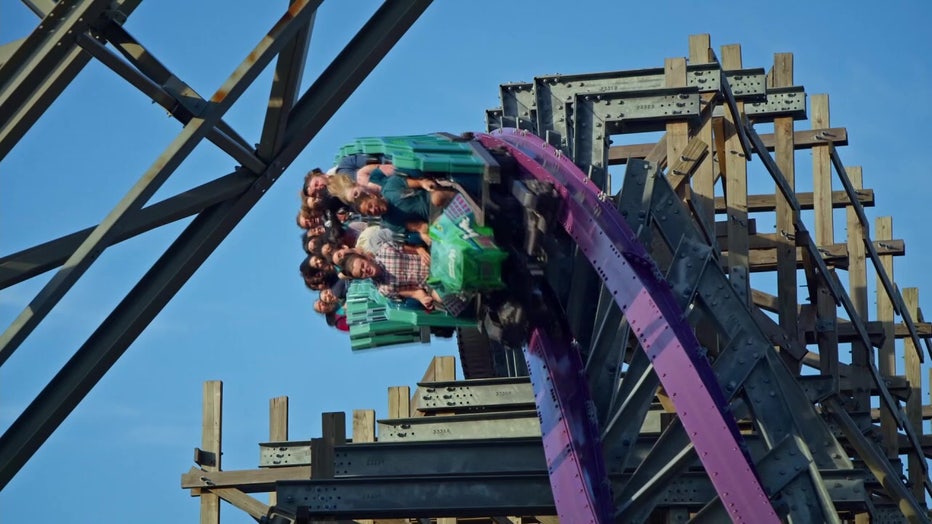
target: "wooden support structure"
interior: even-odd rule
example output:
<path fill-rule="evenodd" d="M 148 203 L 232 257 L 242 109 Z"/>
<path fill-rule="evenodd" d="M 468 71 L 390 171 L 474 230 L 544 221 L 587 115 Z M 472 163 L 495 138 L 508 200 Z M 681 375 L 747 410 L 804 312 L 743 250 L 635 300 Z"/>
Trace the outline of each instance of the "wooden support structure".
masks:
<path fill-rule="evenodd" d="M 663 215 L 652 215 L 646 248 L 674 287 L 687 295 L 709 285 L 684 311 L 717 373 L 727 374 L 729 364 L 719 358 L 760 358 L 759 345 L 778 354 L 761 360 L 748 374 L 722 386 L 741 430 L 765 477 L 779 478 L 789 497 L 815 487 L 835 522 L 923 521 L 927 498 L 932 495 L 926 459 L 932 457 L 932 435 L 926 434 L 924 421 L 932 419 L 932 392 L 923 406 L 925 388 L 920 344 L 932 349 L 932 325 L 923 318 L 916 287 L 899 288 L 894 281 L 893 257 L 906 257 L 906 240 L 893 238 L 891 217 L 877 219 L 872 239 L 863 208 L 875 206 L 874 190 L 865 189 L 861 166 L 841 166 L 838 148 L 848 145 L 848 128 L 832 126 L 828 94 L 814 94 L 796 111 L 782 107 L 807 96 L 795 83 L 792 53 L 775 53 L 763 95 L 734 94 L 730 85 L 708 90 L 702 83 L 758 74 L 744 67 L 740 44 L 724 45 L 716 58 L 707 33 L 689 38 L 688 57 L 667 58 L 662 69 L 650 70 L 651 96 L 661 91 L 698 102 L 699 110 L 687 116 L 675 110 L 652 123 L 650 131 L 663 133 L 657 142 L 609 147 L 609 165 L 628 164 L 629 175 L 638 165 L 628 159 L 646 159 L 674 189 L 665 200 L 685 207 L 667 207 L 693 220 L 680 228 L 699 231 L 708 244 L 691 251 L 695 237 L 683 235 L 680 245 L 668 246 L 658 234 Z M 322 435 L 307 442 L 288 442 L 288 398 L 281 397 L 270 402 L 270 440 L 284 445 L 299 460 L 246 471 L 220 470 L 219 406 L 205 404 L 201 467 L 182 475 L 182 487 L 201 497 L 202 522 L 218 522 L 220 498 L 255 516 L 276 510 L 274 493 L 268 507 L 247 495 L 272 490 L 275 481 L 306 479 L 339 481 L 337 449 L 395 444 L 432 446 L 449 440 L 537 438 L 540 421 L 528 409 L 533 395 L 511 405 L 505 400 L 516 392 L 500 389 L 501 397 L 483 397 L 477 391 L 491 383 L 457 379 L 454 357 L 434 357 L 418 384 L 390 387 L 387 393 L 387 418 L 379 419 L 373 409 L 352 410 L 352 440 L 347 443 L 345 413 L 324 413 Z M 638 448 L 643 455 L 671 445 L 670 454 L 649 465 L 645 457 L 619 459 L 625 473 L 658 467 L 655 478 L 641 478 L 644 498 L 693 452 L 664 431 L 678 423 L 674 404 L 649 379 L 650 369 L 633 385 L 622 376 L 638 366 L 627 343 L 612 380 L 621 383 L 610 400 L 620 413 L 633 416 L 638 442 L 623 437 L 621 448 Z M 758 418 L 768 398 L 791 397 L 812 416 L 787 434 L 769 433 Z M 654 513 L 641 515 L 647 521 L 713 520 L 714 503 L 684 509 L 669 501 L 688 496 L 689 489 L 677 487 L 675 492 L 644 502 Z M 749 167 L 760 168 L 759 157 L 775 182 L 773 194 L 748 194 Z M 500 524 L 556 524 L 555 516 L 485 516 L 481 522 Z M 792 467 L 810 474 L 787 479 L 767 468 L 790 457 L 801 461 Z M 830 427 L 816 444 L 795 448 L 808 437 L 806 424 Z M 840 485 L 827 481 L 841 470 L 847 484 L 838 500 L 825 498 Z M 869 305 L 868 259 L 876 276 L 876 312 Z M 419 521 L 459 524 L 466 520 L 439 512 Z M 784 384 L 771 382 L 770 366 L 791 369 Z M 365 513 L 359 524 L 406 523 L 413 519 L 379 519 Z M 709 320 L 738 323 L 742 314 L 751 320 L 732 333 Z M 430 396 L 435 387 L 450 391 L 452 401 L 438 404 Z M 799 150 L 811 150 L 812 162 L 797 162 Z M 677 256 L 697 272 L 671 267 Z M 772 125 L 773 133 L 757 134 L 757 124 Z M 713 71 L 696 87 L 695 72 Z M 715 307 L 729 310 L 725 320 L 712 314 Z M 731 302 L 706 291 L 716 285 Z M 735 393 L 750 383 L 760 389 Z M 787 413 L 787 422 L 795 424 L 797 413 Z M 796 122 L 809 118 L 804 130 Z"/>

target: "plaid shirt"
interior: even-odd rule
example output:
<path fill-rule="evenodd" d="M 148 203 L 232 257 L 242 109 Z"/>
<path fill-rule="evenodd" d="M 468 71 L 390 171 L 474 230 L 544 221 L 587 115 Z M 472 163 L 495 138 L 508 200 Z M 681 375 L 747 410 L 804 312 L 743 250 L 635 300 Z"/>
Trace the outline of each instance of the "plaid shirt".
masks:
<path fill-rule="evenodd" d="M 386 242 L 376 252 L 375 260 L 382 269 L 382 274 L 372 280 L 382 294 L 393 299 L 401 298 L 399 291 L 419 289 L 427 290 L 425 283 L 429 276 L 430 268 L 422 263 L 418 255 L 403 252 L 400 247 Z"/>

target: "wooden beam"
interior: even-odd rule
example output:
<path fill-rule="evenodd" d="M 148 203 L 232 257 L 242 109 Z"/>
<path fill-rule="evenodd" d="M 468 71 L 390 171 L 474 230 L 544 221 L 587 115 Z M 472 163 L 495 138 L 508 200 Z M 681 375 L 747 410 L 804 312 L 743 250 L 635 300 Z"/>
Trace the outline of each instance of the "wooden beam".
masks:
<path fill-rule="evenodd" d="M 193 467 L 181 477 L 181 488 L 186 489 L 211 488 L 235 488 L 245 493 L 258 493 L 275 491 L 275 482 L 283 480 L 303 480 L 311 478 L 311 466 L 286 466 L 288 467 L 264 468 L 252 470 L 210 471 Z"/>
<path fill-rule="evenodd" d="M 715 222 L 714 209 L 714 187 L 716 170 L 713 164 L 713 155 L 702 154 L 691 180 L 692 205 L 699 211 L 695 214 L 701 221 L 704 230 L 710 230 Z M 713 125 L 711 115 L 719 97 L 718 93 L 708 93 L 700 96 L 704 111 L 708 111 L 709 117 L 703 119 L 691 133 L 693 140 L 700 140 L 705 146 L 706 153 L 713 142 Z M 710 38 L 708 34 L 698 34 L 689 36 L 689 63 L 693 65 L 711 63 Z M 687 145 L 687 151 L 685 155 L 691 158 L 697 155 L 689 153 Z"/>
<path fill-rule="evenodd" d="M 896 371 L 895 340 L 894 335 L 894 309 L 892 299 L 885 291 L 879 275 L 876 286 L 876 307 L 878 320 L 883 323 L 885 339 L 878 352 L 878 369 L 882 377 L 894 375 Z M 897 422 L 894 414 L 889 412 L 886 407 L 881 407 L 881 425 L 884 445 L 888 457 L 893 458 L 897 456 Z M 875 228 L 875 239 L 882 241 L 892 239 L 893 226 L 891 217 L 877 217 Z M 886 255 L 880 257 L 881 267 L 876 269 L 885 271 L 891 282 L 894 281 L 893 264 L 893 256 Z"/>
<path fill-rule="evenodd" d="M 830 142 L 837 146 L 848 145 L 847 128 L 829 128 L 825 129 L 799 130 L 794 132 L 794 146 L 796 150 L 810 149 L 818 145 Z M 626 163 L 629 158 L 638 159 L 646 159 L 655 144 L 650 143 L 613 146 L 609 149 L 609 155 L 608 159 L 609 165 L 621 165 Z M 769 151 L 773 151 L 775 146 L 775 134 L 761 134 L 761 138 L 765 146 Z M 721 151 L 716 147 L 716 152 Z"/>
<path fill-rule="evenodd" d="M 906 402 L 905 410 L 908 422 L 921 439 L 924 434 L 922 419 L 922 404 L 921 363 L 918 356 L 918 348 L 914 347 L 913 338 L 909 337 L 904 342 L 904 361 L 907 380 L 910 386 L 910 395 Z M 924 457 L 918 457 L 909 448 L 907 461 L 910 487 L 917 500 L 924 500 L 925 469 L 923 465 Z M 918 319 L 918 305 L 919 301 L 918 288 L 912 287 L 903 289 L 903 297 L 906 308 L 911 318 Z"/>
<path fill-rule="evenodd" d="M 399 418 L 407 418 L 411 416 L 410 406 L 411 398 L 409 386 L 394 386 L 388 388 L 388 417 L 392 419 Z"/>
<path fill-rule="evenodd" d="M 748 196 L 748 212 L 770 212 L 776 210 L 776 195 L 772 194 L 757 194 Z M 800 205 L 800 210 L 810 210 L 814 209 L 814 193 L 810 192 L 797 192 L 795 195 Z M 849 205 L 850 201 L 845 191 L 832 191 L 832 208 L 843 208 Z M 858 201 L 865 207 L 871 207 L 875 206 L 874 193 L 872 189 L 858 190 Z M 716 213 L 723 213 L 727 210 L 724 197 L 716 197 L 715 202 Z"/>
<path fill-rule="evenodd" d="M 848 265 L 847 270 L 849 278 L 848 291 L 853 308 L 861 320 L 869 324 L 869 315 L 866 264 L 866 248 L 863 241 L 864 235 L 863 226 L 853 205 L 849 202 L 846 206 L 846 242 L 848 250 Z M 857 336 L 851 343 L 851 364 L 858 371 L 855 377 L 858 383 L 852 394 L 853 410 L 860 412 L 870 409 L 870 400 L 867 390 L 872 382 L 869 369 L 873 353 L 871 348 L 867 347 Z M 862 171 L 859 167 L 850 167 L 848 171 L 850 181 L 860 196 L 863 185 Z M 839 338 L 843 341 L 842 328 L 839 324 Z M 880 333 L 880 342 L 884 338 Z"/>
<path fill-rule="evenodd" d="M 288 415 L 289 399 L 287 396 L 281 396 L 269 400 L 269 434 L 271 442 L 284 442 L 289 439 L 288 430 L 289 413 Z M 273 506 L 277 504 L 277 496 L 272 487 L 269 497 L 269 505 Z"/>
<path fill-rule="evenodd" d="M 672 166 L 679 160 L 688 145 L 689 137 L 689 125 L 687 120 L 669 121 L 666 125 L 667 162 Z M 686 61 L 684 57 L 666 58 L 664 66 L 664 87 L 669 88 L 687 88 Z M 683 196 L 682 188 L 677 192 Z"/>
<path fill-rule="evenodd" d="M 732 284 L 741 300 L 746 303 L 750 300 L 749 273 L 747 163 L 737 128 L 742 123 L 744 103 L 739 101 L 737 105 L 738 115 L 734 115 L 729 107 L 725 108 L 722 130 L 725 136 L 725 164 L 722 170 L 725 174 L 724 187 L 725 198 L 723 209 L 727 216 L 728 230 L 728 242 L 731 249 L 731 256 L 729 260 L 728 274 Z M 721 47 L 722 66 L 724 70 L 742 69 L 741 46 L 736 44 Z"/>
<path fill-rule="evenodd" d="M 777 248 L 764 247 L 772 241 L 764 235 L 756 235 L 757 246 L 751 248 L 749 256 L 749 267 L 751 272 L 773 271 L 778 268 Z M 827 264 L 844 269 L 849 266 L 848 248 L 847 244 L 836 244 L 831 246 L 822 246 L 818 248 L 823 258 Z M 900 256 L 905 255 L 905 248 L 902 239 L 892 241 L 874 241 L 879 248 L 878 252 L 882 251 L 886 256 Z M 799 269 L 803 268 L 803 248 L 795 248 L 796 254 L 796 261 L 795 268 Z M 722 261 L 723 267 L 727 267 L 727 261 L 729 253 L 728 246 L 722 246 Z"/>
<path fill-rule="evenodd" d="M 208 491 L 236 507 L 244 511 L 257 520 L 267 516 L 269 510 L 269 506 L 263 503 L 235 488 L 212 488 Z"/>
<path fill-rule="evenodd" d="M 213 459 L 210 464 L 203 466 L 206 472 L 215 472 L 221 470 L 222 449 L 221 445 L 222 423 L 222 381 L 208 381 L 203 384 L 202 423 L 202 436 L 201 451 L 213 454 Z M 219 524 L 220 518 L 220 506 L 218 494 L 212 493 L 202 493 L 200 497 L 200 524 Z"/>

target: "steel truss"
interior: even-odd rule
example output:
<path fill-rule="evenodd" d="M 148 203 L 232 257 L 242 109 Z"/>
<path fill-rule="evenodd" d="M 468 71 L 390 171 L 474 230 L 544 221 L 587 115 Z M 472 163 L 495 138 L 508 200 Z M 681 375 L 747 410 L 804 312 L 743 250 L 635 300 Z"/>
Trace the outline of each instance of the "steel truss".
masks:
<path fill-rule="evenodd" d="M 205 99 L 171 72 L 121 26 L 140 1 L 66 0 L 28 3 L 42 20 L 36 30 L 14 48 L 0 68 L 0 160 L 4 157 L 90 60 L 95 58 L 163 107 L 185 127 L 100 224 L 0 258 L 0 290 L 58 267 L 53 277 L 0 337 L 0 365 L 7 360 L 106 248 L 116 243 L 191 215 L 194 219 L 0 438 L 0 489 L 5 486 L 272 185 L 429 5 L 431 0 L 386 1 L 304 93 L 299 90 L 319 0 L 294 0 L 287 11 L 213 95 Z M 180 194 L 147 205 L 149 199 L 205 137 L 241 164 L 234 172 Z M 238 98 L 274 59 L 275 74 L 259 143 L 254 148 L 221 119 Z"/>

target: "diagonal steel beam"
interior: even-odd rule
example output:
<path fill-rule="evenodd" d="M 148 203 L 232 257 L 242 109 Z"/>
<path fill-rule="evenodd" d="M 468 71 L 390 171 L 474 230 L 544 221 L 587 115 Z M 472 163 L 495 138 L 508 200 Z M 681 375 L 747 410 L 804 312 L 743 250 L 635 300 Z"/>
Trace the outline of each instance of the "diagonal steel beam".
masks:
<path fill-rule="evenodd" d="M 165 108 L 168 113 L 183 124 L 188 124 L 194 115 L 180 102 L 176 96 L 151 80 L 107 48 L 103 43 L 87 35 L 78 35 L 77 42 L 80 47 L 146 95 L 156 103 Z M 241 138 L 234 139 L 216 127 L 209 131 L 206 138 L 216 145 L 245 167 L 257 174 L 265 170 L 265 165 L 244 142 Z"/>
<path fill-rule="evenodd" d="M 90 56 L 72 43 L 72 39 L 86 27 L 88 20 L 76 20 L 71 26 L 70 33 L 66 33 L 58 42 L 69 45 L 53 46 L 52 50 L 55 56 L 45 57 L 33 54 L 41 49 L 50 36 L 47 29 L 43 32 L 38 29 L 26 38 L 0 70 L 0 77 L 8 88 L 13 84 L 25 86 L 13 97 L 23 99 L 11 107 L 9 117 L 0 120 L 0 159 L 4 158 L 15 145 L 90 60 Z M 65 23 L 61 13 L 71 5 L 64 2 L 55 3 L 44 1 L 25 2 L 38 16 L 43 18 L 50 14 L 53 22 L 47 27 L 58 27 L 57 23 Z M 95 16 L 95 23 L 116 23 L 106 17 L 118 16 L 123 19 L 133 12 L 141 0 L 123 0 L 109 5 L 110 10 L 103 17 Z M 41 68 L 35 70 L 22 68 L 29 62 L 30 57 L 38 61 L 33 66 Z M 35 74 L 31 82 L 22 85 L 22 77 L 30 77 Z M 40 27 L 46 26 L 45 21 Z"/>
<path fill-rule="evenodd" d="M 0 124 L 6 124 L 17 108 L 21 107 L 37 85 L 63 60 L 67 59 L 70 51 L 74 49 L 76 35 L 86 30 L 92 21 L 99 17 L 109 5 L 109 0 L 62 0 L 49 13 L 40 24 L 13 53 L 0 70 Z"/>
<path fill-rule="evenodd" d="M 279 151 L 282 145 L 287 122 L 287 117 L 297 100 L 314 22 L 313 16 L 311 22 L 297 34 L 290 44 L 283 49 L 279 57 L 276 67 L 261 138 L 257 148 L 257 157 L 262 158 L 271 158 Z"/>
<path fill-rule="evenodd" d="M 137 211 L 158 189 L 246 89 L 265 67 L 303 25 L 307 24 L 321 0 L 298 0 L 261 41 L 212 97 L 203 117 L 192 119 L 127 194 L 94 230 L 54 276 L 0 337 L 0 360 L 5 360 L 17 348 L 109 244 L 122 225 L 125 217 Z"/>
<path fill-rule="evenodd" d="M 179 79 L 166 67 L 146 48 L 140 43 L 120 25 L 115 23 L 109 23 L 102 28 L 102 32 L 110 44 L 114 46 L 118 52 L 144 75 L 159 86 L 172 86 L 182 96 L 186 99 L 187 105 L 192 107 L 203 106 L 206 102 L 195 90 Z M 243 149 L 252 151 L 252 145 L 221 119 L 216 126 L 219 131 L 237 143 Z M 188 107 L 184 107 L 177 110 L 188 111 Z"/>
<path fill-rule="evenodd" d="M 126 223 L 110 244 L 112 245 L 161 226 L 199 213 L 209 206 L 241 195 L 255 180 L 255 175 L 244 170 L 240 170 L 201 185 L 146 207 L 126 219 Z M 0 290 L 9 287 L 62 265 L 88 237 L 97 226 L 87 228 L 0 258 Z M 6 360 L 0 356 L 0 366 Z"/>
<path fill-rule="evenodd" d="M 331 72 L 331 77 L 315 83 L 301 98 L 298 105 L 312 109 L 289 117 L 288 131 L 293 141 L 287 141 L 281 152 L 269 162 L 269 167 L 241 197 L 211 206 L 195 219 L 78 351 L 0 438 L 0 491 L 79 403 L 234 227 L 265 193 L 355 89 L 429 5 L 429 0 L 410 1 L 387 1 L 334 61 L 355 60 L 352 68 L 332 64 L 324 73 Z M 364 62 L 358 53 L 366 53 Z"/>

